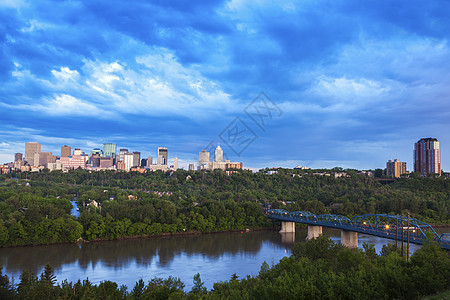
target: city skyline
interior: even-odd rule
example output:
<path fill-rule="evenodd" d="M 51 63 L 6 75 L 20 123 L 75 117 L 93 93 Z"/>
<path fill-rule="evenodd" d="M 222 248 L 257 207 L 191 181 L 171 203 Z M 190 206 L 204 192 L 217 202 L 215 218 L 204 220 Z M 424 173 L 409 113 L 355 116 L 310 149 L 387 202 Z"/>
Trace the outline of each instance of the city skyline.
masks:
<path fill-rule="evenodd" d="M 189 4 L 157 2 L 66 2 L 24 1 L 0 1 L 0 12 L 4 25 L 0 30 L 3 39 L 0 75 L 3 84 L 0 90 L 0 163 L 10 162 L 15 152 L 24 152 L 23 145 L 31 140 L 42 143 L 44 152 L 59 153 L 61 146 L 68 145 L 89 151 L 109 142 L 141 153 L 141 157 L 158 157 L 152 150 L 163 145 L 178 155 L 180 166 L 185 168 L 198 160 L 198 151 L 220 143 L 225 159 L 244 162 L 250 168 L 308 166 L 314 168 L 340 167 L 362 169 L 382 168 L 388 159 L 397 158 L 406 163 L 409 171 L 413 170 L 413 145 L 421 137 L 437 137 L 440 141 L 442 170 L 450 170 L 450 127 L 448 89 L 450 78 L 446 66 L 450 58 L 450 21 L 446 16 L 450 3 L 439 1 L 428 3 L 399 0 L 394 7 L 382 1 L 370 2 L 287 1 L 280 3 L 269 1 L 195 1 Z M 230 144 L 230 132 L 238 126 L 248 132 L 243 147 Z M 265 106 L 255 101 L 262 93 L 267 96 Z"/>
<path fill-rule="evenodd" d="M 116 169 L 129 170 L 133 167 L 158 166 L 168 166 L 169 164 L 167 147 L 157 147 L 156 154 L 158 159 L 154 162 L 152 156 L 146 157 L 141 155 L 139 151 L 129 152 L 127 148 L 120 148 L 118 157 L 117 154 L 117 144 L 111 143 L 103 143 L 103 150 L 99 148 L 94 148 L 90 152 L 86 153 L 79 148 L 74 148 L 73 153 L 70 153 L 71 146 L 65 145 L 60 147 L 61 151 L 59 155 L 41 151 L 42 145 L 37 142 L 26 142 L 24 153 L 18 152 L 14 153 L 12 162 L 16 168 L 25 164 L 29 166 L 42 166 L 48 163 L 61 163 L 67 164 L 67 156 L 85 156 L 85 159 L 81 157 L 77 158 L 87 164 L 101 168 L 100 161 L 104 158 L 111 159 L 106 168 L 113 167 Z M 414 144 L 413 159 L 414 162 L 412 170 L 408 170 L 406 166 L 406 162 L 402 162 L 398 159 L 391 160 L 390 158 L 386 164 L 385 173 L 388 177 L 400 177 L 403 173 L 418 172 L 424 175 L 436 173 L 440 175 L 442 170 L 441 166 L 440 143 L 436 138 L 426 137 L 428 138 L 422 138 Z M 198 153 L 198 170 L 213 170 L 218 168 L 224 169 L 227 162 L 234 166 L 240 164 L 242 170 L 243 163 L 232 162 L 223 158 L 223 150 L 218 143 L 217 147 L 210 143 L 211 151 L 203 150 Z M 173 166 L 178 169 L 179 157 L 174 157 L 173 162 Z M 192 170 L 193 163 L 188 163 L 188 166 L 180 166 L 181 169 Z M 383 169 L 383 167 L 379 167 L 372 169 L 359 169 L 362 170 L 368 170 Z M 311 167 L 298 165 L 290 168 Z M 90 159 L 95 157 L 97 162 L 93 163 Z M 267 166 L 261 169 L 274 167 L 276 168 L 280 166 Z M 35 161 L 44 162 L 44 164 L 36 164 Z M 124 165 L 119 168 L 117 163 Z M 23 164 L 17 165 L 18 160 Z M 213 153 L 212 157 L 209 155 Z"/>

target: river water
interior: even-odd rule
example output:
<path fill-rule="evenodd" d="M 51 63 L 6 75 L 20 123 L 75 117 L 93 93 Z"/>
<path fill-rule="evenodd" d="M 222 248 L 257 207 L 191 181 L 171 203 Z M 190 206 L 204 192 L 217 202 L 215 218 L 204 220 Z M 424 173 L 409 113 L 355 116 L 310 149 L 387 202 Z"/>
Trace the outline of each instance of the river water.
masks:
<path fill-rule="evenodd" d="M 0 248 L 0 265 L 3 269 L 3 273 L 14 278 L 14 283 L 18 283 L 21 272 L 26 269 L 39 275 L 47 263 L 51 264 L 55 270 L 58 282 L 66 279 L 73 282 L 87 278 L 95 284 L 105 280 L 115 281 L 120 285 L 127 285 L 129 291 L 133 288 L 137 280 L 141 278 L 146 282 L 155 277 L 166 277 L 171 276 L 178 277 L 185 283 L 187 292 L 193 287 L 193 275 L 199 273 L 207 288 L 211 290 L 214 282 L 229 280 L 232 274 L 236 273 L 241 278 L 248 275 L 253 276 L 258 274 L 262 263 L 266 261 L 269 265 L 275 264 L 282 258 L 289 255 L 294 241 L 304 241 L 306 236 L 306 228 L 298 228 L 295 235 L 282 235 L 275 231 L 266 231 L 208 234 L 189 236 L 174 236 L 155 238 L 97 242 L 93 243 L 19 247 L 13 248 Z M 359 248 L 365 242 L 374 244 L 378 252 L 382 247 L 385 243 L 396 243 L 394 241 L 368 235 L 358 234 L 358 240 Z M 324 228 L 323 233 L 329 236 L 336 242 L 340 241 L 340 231 Z M 421 246 L 411 245 L 411 253 Z M 445 232 L 445 228 L 439 231 Z"/>

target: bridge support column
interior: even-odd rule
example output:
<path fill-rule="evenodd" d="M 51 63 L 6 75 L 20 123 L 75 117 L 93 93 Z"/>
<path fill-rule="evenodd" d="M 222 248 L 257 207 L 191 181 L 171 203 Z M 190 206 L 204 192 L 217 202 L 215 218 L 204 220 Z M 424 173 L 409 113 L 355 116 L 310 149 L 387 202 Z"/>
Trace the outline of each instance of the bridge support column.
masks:
<path fill-rule="evenodd" d="M 286 222 L 282 221 L 281 224 L 281 230 L 278 232 L 283 233 L 295 233 L 295 222 Z"/>
<path fill-rule="evenodd" d="M 311 239 L 319 237 L 322 233 L 322 226 L 316 226 L 308 225 L 308 229 L 307 240 L 311 240 Z"/>
<path fill-rule="evenodd" d="M 349 248 L 357 248 L 358 246 L 358 236 L 357 232 L 348 231 L 344 230 L 341 230 L 341 244 Z"/>

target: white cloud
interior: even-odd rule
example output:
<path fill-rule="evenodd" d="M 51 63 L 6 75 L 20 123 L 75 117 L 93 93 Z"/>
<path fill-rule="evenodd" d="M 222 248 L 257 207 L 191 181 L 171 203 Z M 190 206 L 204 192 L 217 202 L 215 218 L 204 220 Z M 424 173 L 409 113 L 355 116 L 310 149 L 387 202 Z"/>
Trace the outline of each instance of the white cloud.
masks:
<path fill-rule="evenodd" d="M 338 98 L 338 99 L 351 101 L 356 98 L 369 98 L 376 97 L 382 94 L 389 92 L 390 88 L 382 85 L 381 83 L 373 80 L 369 80 L 365 78 L 351 79 L 346 78 L 345 76 L 336 78 L 325 76 L 320 76 L 316 84 L 313 89 L 317 94 L 326 97 Z"/>
<path fill-rule="evenodd" d="M 39 21 L 34 19 L 32 19 L 28 21 L 29 25 L 28 27 L 23 27 L 19 30 L 24 33 L 29 33 L 38 30 L 42 30 L 47 29 L 53 27 L 52 25 L 45 23 Z"/>
<path fill-rule="evenodd" d="M 65 94 L 61 94 L 47 100 L 47 105 L 43 107 L 49 115 L 55 115 L 99 115 L 101 112 L 96 106 L 89 103 L 84 102 L 70 95 Z"/>
<path fill-rule="evenodd" d="M 26 1 L 22 0 L 0 0 L 0 6 L 12 8 L 19 8 L 26 5 Z"/>
<path fill-rule="evenodd" d="M 24 104 L 16 105 L 0 104 L 3 106 L 12 109 L 19 109 L 34 112 L 39 112 L 44 113 L 51 116 L 96 116 L 102 118 L 106 118 L 110 116 L 110 113 L 92 104 L 79 99 L 67 94 L 57 94 L 47 98 L 44 98 L 42 103 L 36 104 Z"/>
<path fill-rule="evenodd" d="M 64 81 L 74 81 L 78 79 L 79 78 L 79 74 L 78 71 L 74 70 L 69 69 L 71 68 L 66 67 L 62 67 L 61 66 L 60 71 L 54 70 L 51 71 L 52 74 L 56 79 Z"/>
<path fill-rule="evenodd" d="M 31 81 L 37 83 L 47 91 L 48 95 L 40 99 L 38 103 L 30 104 L 18 104 L 14 108 L 43 112 L 49 115 L 74 115 L 101 116 L 107 111 L 107 115 L 120 115 L 124 113 L 154 116 L 169 116 L 174 115 L 195 118 L 209 118 L 226 113 L 239 111 L 242 107 L 236 106 L 230 95 L 224 92 L 218 84 L 206 78 L 195 67 L 183 66 L 172 52 L 164 48 L 148 48 L 148 53 L 135 57 L 135 61 L 126 61 L 117 60 L 110 62 L 99 60 L 84 60 L 80 70 L 73 70 L 66 66 L 61 66 L 51 71 L 52 77 L 47 79 L 39 78 L 26 69 L 20 68 L 20 62 L 16 62 L 16 69 L 13 74 L 18 81 L 23 83 Z"/>

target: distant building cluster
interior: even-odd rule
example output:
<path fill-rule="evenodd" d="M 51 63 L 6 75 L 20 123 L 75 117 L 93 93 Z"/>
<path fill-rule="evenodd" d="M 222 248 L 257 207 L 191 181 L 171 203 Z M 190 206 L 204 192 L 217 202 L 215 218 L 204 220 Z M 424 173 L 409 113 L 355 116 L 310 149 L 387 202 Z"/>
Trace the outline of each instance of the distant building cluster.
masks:
<path fill-rule="evenodd" d="M 125 148 L 121 148 L 117 154 L 117 145 L 113 143 L 104 143 L 103 149 L 95 148 L 88 155 L 77 147 L 72 151 L 72 147 L 65 145 L 61 147 L 60 157 L 50 152 L 43 152 L 40 143 L 34 142 L 27 142 L 25 146 L 25 153 L 15 153 L 14 161 L 0 166 L 0 173 L 9 173 L 12 169 L 23 171 L 38 171 L 46 168 L 51 171 L 56 170 L 66 171 L 72 169 L 107 170 L 137 171 L 142 173 L 148 170 L 153 171 L 159 170 L 164 171 L 178 170 L 178 157 L 173 158 L 173 164 L 169 166 L 168 148 L 159 146 L 155 157 L 141 158 L 141 153 L 137 151 L 131 152 Z M 441 154 L 439 141 L 435 138 L 422 138 L 414 144 L 414 171 L 424 176 L 435 174 L 441 175 Z M 192 163 L 188 165 L 188 170 L 214 170 L 221 169 L 230 174 L 237 169 L 243 169 L 243 162 L 224 161 L 223 149 L 218 145 L 214 152 L 214 159 L 210 160 L 210 153 L 205 150 L 199 151 L 198 168 Z M 398 159 L 386 161 L 386 177 L 398 178 L 407 173 L 406 164 Z M 306 170 L 310 168 L 298 165 L 294 169 Z M 346 177 L 347 174 L 334 173 L 334 177 Z M 373 171 L 362 171 L 369 176 L 374 176 Z M 277 173 L 276 169 L 265 172 L 271 175 Z M 315 175 L 332 176 L 329 174 L 313 173 Z"/>
<path fill-rule="evenodd" d="M 414 144 L 413 158 L 414 166 L 414 171 L 424 176 L 435 174 L 441 175 L 441 165 L 440 146 L 439 141 L 435 138 L 422 138 Z M 406 162 L 402 162 L 397 159 L 392 160 L 394 161 L 390 160 L 386 163 L 386 175 L 389 177 L 398 178 L 402 175 L 407 173 L 406 166 Z"/>
<path fill-rule="evenodd" d="M 132 152 L 125 148 L 118 149 L 116 144 L 112 143 L 105 143 L 102 149 L 96 148 L 87 153 L 83 152 L 80 148 L 73 148 L 67 145 L 61 146 L 60 156 L 55 155 L 51 152 L 43 152 L 41 144 L 36 142 L 29 142 L 25 144 L 25 155 L 22 153 L 15 153 L 13 162 L 0 166 L 0 173 L 8 173 L 12 170 L 37 172 L 46 168 L 51 171 L 58 170 L 67 171 L 73 169 L 104 170 L 110 170 L 133 171 L 143 173 L 149 170 L 173 171 L 177 170 L 179 161 L 176 156 L 173 160 L 173 164 L 169 165 L 169 157 L 167 147 L 158 147 L 155 157 L 151 157 L 141 158 L 141 153 L 137 151 Z M 199 165 L 196 169 L 194 164 L 189 164 L 189 171 L 200 170 L 210 170 L 221 169 L 231 174 L 232 170 L 228 169 L 242 169 L 243 165 L 242 162 L 237 162 L 223 161 L 223 151 L 219 145 L 214 152 L 214 161 L 210 161 L 209 157 L 209 153 L 204 150 L 199 154 Z"/>
<path fill-rule="evenodd" d="M 112 143 L 104 143 L 103 149 L 97 148 L 93 149 L 88 155 L 79 148 L 73 149 L 68 145 L 61 146 L 60 156 L 55 155 L 51 152 L 42 152 L 41 144 L 36 142 L 25 143 L 25 156 L 21 153 L 15 153 L 13 163 L 3 165 L 0 171 L 6 173 L 13 169 L 23 171 L 39 171 L 46 168 L 51 171 L 58 170 L 66 171 L 72 169 L 107 170 L 137 171 L 142 173 L 148 170 L 154 171 L 156 170 L 169 171 L 178 169 L 178 158 L 174 157 L 173 165 L 168 165 L 168 151 L 166 147 L 158 147 L 156 161 L 153 157 L 141 158 L 141 153 L 137 151 L 131 152 L 124 148 L 119 150 L 119 154 L 117 156 L 117 145 Z"/>
<path fill-rule="evenodd" d="M 199 157 L 198 170 L 214 170 L 219 169 L 223 170 L 236 169 L 242 169 L 243 167 L 242 162 L 232 162 L 228 160 L 223 161 L 223 149 L 218 145 L 214 152 L 214 160 L 210 162 L 210 153 L 205 150 L 199 151 Z M 190 165 L 189 168 L 190 169 L 195 167 Z"/>

